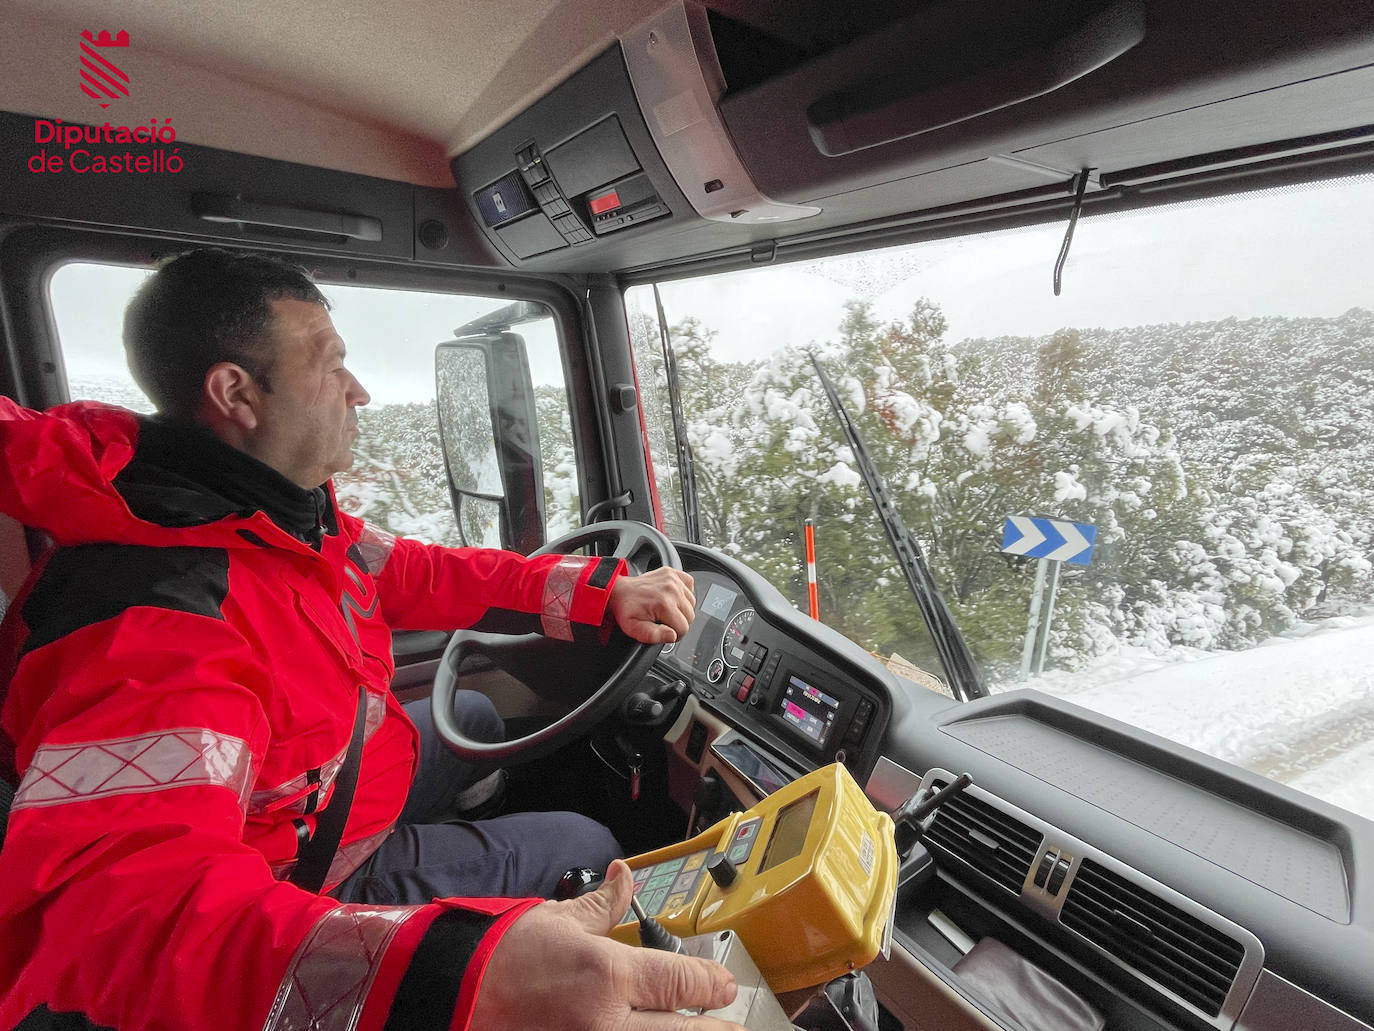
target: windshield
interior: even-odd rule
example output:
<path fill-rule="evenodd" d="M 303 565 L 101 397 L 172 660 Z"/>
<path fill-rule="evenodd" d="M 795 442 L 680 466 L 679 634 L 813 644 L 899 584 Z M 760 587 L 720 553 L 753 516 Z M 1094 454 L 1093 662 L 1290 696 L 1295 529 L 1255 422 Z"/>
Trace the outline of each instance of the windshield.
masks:
<path fill-rule="evenodd" d="M 1057 298 L 1050 284 L 1064 224 L 978 235 L 659 285 L 693 454 L 703 541 L 753 566 L 806 611 L 805 519 L 814 519 L 821 618 L 903 672 L 915 667 L 947 680 L 811 363 L 815 355 L 837 386 L 993 693 L 1030 685 L 1201 750 L 1373 818 L 1374 811 L 1374 468 L 1368 455 L 1374 427 L 1374 249 L 1366 236 L 1374 211 L 1374 178 L 1363 177 L 1080 220 Z M 637 286 L 626 293 L 661 497 L 681 500 L 652 289 Z"/>

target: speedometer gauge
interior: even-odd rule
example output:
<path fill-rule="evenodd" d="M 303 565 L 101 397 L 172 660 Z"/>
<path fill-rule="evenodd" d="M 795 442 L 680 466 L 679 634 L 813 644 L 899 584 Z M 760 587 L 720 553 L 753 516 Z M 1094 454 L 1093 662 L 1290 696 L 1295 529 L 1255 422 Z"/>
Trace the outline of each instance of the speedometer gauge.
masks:
<path fill-rule="evenodd" d="M 725 664 L 732 668 L 736 668 L 743 662 L 751 628 L 755 617 L 754 609 L 744 609 L 734 615 L 726 625 L 721 642 L 721 657 Z"/>

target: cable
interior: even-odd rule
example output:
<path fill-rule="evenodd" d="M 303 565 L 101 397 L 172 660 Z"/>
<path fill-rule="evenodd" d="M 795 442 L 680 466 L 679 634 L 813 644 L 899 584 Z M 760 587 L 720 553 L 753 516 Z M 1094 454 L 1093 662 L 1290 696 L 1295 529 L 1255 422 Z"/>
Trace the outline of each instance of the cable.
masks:
<path fill-rule="evenodd" d="M 1055 296 L 1060 296 L 1062 283 L 1062 273 L 1067 260 L 1077 221 L 1081 212 L 1084 194 L 1088 183 L 1090 170 L 1084 167 L 1076 176 L 1076 186 L 1074 202 L 1064 239 L 1054 267 L 1053 290 Z"/>

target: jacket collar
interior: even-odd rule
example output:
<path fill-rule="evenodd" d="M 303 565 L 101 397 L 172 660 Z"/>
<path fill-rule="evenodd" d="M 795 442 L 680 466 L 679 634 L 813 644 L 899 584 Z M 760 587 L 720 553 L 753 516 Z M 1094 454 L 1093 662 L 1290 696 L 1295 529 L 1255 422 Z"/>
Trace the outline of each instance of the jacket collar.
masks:
<path fill-rule="evenodd" d="M 135 517 L 167 527 L 187 527 L 211 522 L 236 514 L 245 518 L 260 510 L 287 533 L 319 549 L 324 533 L 339 532 L 331 495 L 324 485 L 310 489 L 301 488 L 264 463 L 227 444 L 196 423 L 160 415 L 142 418 L 133 459 L 114 477 L 113 484 Z"/>

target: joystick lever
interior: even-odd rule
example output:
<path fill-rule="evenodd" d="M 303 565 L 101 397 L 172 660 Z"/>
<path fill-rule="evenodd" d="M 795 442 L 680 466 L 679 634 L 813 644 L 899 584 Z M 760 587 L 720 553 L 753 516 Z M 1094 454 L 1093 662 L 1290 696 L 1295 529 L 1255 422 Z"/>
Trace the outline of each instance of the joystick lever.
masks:
<path fill-rule="evenodd" d="M 638 921 L 642 947 L 677 953 L 683 952 L 683 944 L 681 939 L 670 932 L 652 916 L 645 911 L 638 898 L 632 896 L 631 909 Z"/>

